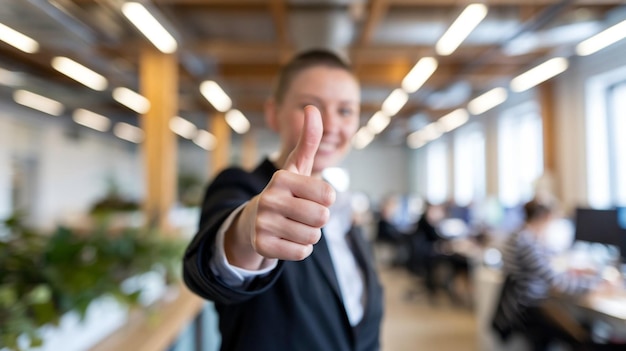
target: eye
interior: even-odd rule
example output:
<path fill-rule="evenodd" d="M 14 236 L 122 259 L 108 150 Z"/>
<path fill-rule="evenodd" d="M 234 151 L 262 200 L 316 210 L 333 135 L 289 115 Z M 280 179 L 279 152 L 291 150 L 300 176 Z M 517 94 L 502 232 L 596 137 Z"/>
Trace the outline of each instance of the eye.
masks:
<path fill-rule="evenodd" d="M 350 107 L 340 107 L 338 111 L 341 116 L 345 117 L 349 117 L 353 115 L 354 115 L 354 109 Z"/>

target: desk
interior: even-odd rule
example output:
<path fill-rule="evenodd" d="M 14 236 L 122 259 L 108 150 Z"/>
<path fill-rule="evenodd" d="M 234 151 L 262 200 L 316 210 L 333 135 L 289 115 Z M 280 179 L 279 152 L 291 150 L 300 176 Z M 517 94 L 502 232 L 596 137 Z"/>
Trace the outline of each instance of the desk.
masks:
<path fill-rule="evenodd" d="M 177 296 L 173 300 L 158 302 L 151 312 L 142 311 L 132 314 L 127 324 L 90 349 L 90 351 L 148 351 L 167 350 L 186 325 L 197 316 L 206 302 L 191 292 L 181 284 L 178 288 Z"/>
<path fill-rule="evenodd" d="M 608 292 L 594 292 L 587 295 L 577 301 L 577 307 L 583 314 L 585 318 L 591 321 L 592 328 L 596 329 L 600 328 L 600 334 L 605 335 L 614 340 L 618 340 L 626 343 L 626 286 L 620 290 Z"/>
<path fill-rule="evenodd" d="M 604 340 L 610 340 L 615 343 L 626 343 L 626 287 L 609 291 L 596 291 L 580 297 L 576 298 L 569 296 L 558 295 L 552 297 L 557 301 L 561 303 L 572 315 L 577 320 L 591 327 L 592 334 Z"/>
<path fill-rule="evenodd" d="M 601 314 L 607 317 L 612 318 L 623 323 L 626 328 L 626 289 L 622 289 L 622 290 L 609 293 L 592 293 L 581 299 L 580 306 L 582 307 Z"/>

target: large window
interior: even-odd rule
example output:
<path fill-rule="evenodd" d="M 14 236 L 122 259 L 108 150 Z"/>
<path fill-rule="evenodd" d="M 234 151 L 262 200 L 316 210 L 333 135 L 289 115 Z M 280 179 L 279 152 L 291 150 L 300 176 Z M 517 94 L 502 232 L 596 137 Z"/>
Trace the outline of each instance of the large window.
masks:
<path fill-rule="evenodd" d="M 626 206 L 626 154 L 626 141 L 624 137 L 626 133 L 626 67 L 593 77 L 589 81 L 587 85 L 586 116 L 586 156 L 587 178 L 587 195 L 589 206 L 593 208 L 608 208 L 614 206 Z"/>
<path fill-rule="evenodd" d="M 441 138 L 427 145 L 427 159 L 426 163 L 427 173 L 427 185 L 426 196 L 428 201 L 435 204 L 440 204 L 446 201 L 448 197 L 448 147 L 445 138 Z"/>
<path fill-rule="evenodd" d="M 516 206 L 531 199 L 534 192 L 534 181 L 543 174 L 543 148 L 542 121 L 536 103 L 531 101 L 505 111 L 499 119 L 498 128 L 498 171 L 499 197 L 503 206 L 508 207 Z"/>
<path fill-rule="evenodd" d="M 483 131 L 481 127 L 478 123 L 473 123 L 461 129 L 455 134 L 454 151 L 454 194 L 455 202 L 461 206 L 467 206 L 473 201 L 479 201 L 484 199 L 486 191 L 485 172 L 485 139 Z"/>
<path fill-rule="evenodd" d="M 622 82 L 612 87 L 610 95 L 609 114 L 609 127 L 613 134 L 609 138 L 610 145 L 609 148 L 611 163 L 611 183 L 614 190 L 615 197 L 612 201 L 618 206 L 626 206 L 626 82 Z"/>

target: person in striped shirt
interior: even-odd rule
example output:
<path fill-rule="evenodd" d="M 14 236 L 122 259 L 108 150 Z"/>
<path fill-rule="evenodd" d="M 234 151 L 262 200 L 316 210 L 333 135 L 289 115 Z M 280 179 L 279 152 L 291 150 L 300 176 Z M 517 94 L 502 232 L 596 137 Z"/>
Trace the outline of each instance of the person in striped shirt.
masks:
<path fill-rule="evenodd" d="M 584 350 L 582 341 L 548 315 L 544 304 L 553 292 L 560 294 L 577 296 L 586 293 L 602 284 L 602 279 L 597 276 L 575 274 L 565 271 L 556 271 L 551 264 L 551 254 L 548 248 L 542 243 L 542 239 L 550 222 L 553 218 L 554 208 L 551 204 L 541 202 L 537 200 L 533 200 L 525 204 L 524 211 L 526 216 L 524 226 L 517 232 L 511 235 L 506 242 L 503 249 L 504 273 L 509 281 L 508 288 L 514 290 L 508 293 L 507 298 L 501 299 L 499 308 L 510 313 L 516 315 L 518 325 L 532 344 L 534 350 L 547 350 L 551 342 L 559 340 L 568 344 L 575 350 Z"/>

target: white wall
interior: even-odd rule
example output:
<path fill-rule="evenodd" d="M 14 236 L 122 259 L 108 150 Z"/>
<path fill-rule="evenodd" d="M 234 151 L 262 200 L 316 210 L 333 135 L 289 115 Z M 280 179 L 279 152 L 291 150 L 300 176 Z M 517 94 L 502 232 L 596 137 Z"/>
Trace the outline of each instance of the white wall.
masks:
<path fill-rule="evenodd" d="M 57 117 L 47 116 L 11 103 L 0 101 L 0 126 L 7 138 L 2 138 L 0 157 L 0 201 L 0 206 L 4 206 L 4 211 L 11 210 L 12 205 L 7 206 L 7 196 L 10 200 L 12 165 L 13 159 L 27 159 L 33 161 L 35 173 L 28 176 L 34 180 L 28 187 L 34 187 L 35 198 L 29 211 L 30 224 L 38 227 L 49 228 L 62 220 L 73 218 L 85 213 L 95 201 L 105 194 L 109 186 L 108 179 L 113 178 L 122 192 L 131 199 L 141 199 L 144 191 L 142 167 L 139 149 L 130 143 L 78 126 L 78 138 L 69 137 L 67 126 L 72 126 L 66 117 Z"/>
<path fill-rule="evenodd" d="M 409 155 L 407 147 L 386 145 L 375 140 L 363 150 L 352 150 L 344 161 L 341 166 L 347 170 L 350 176 L 351 182 L 351 191 L 358 191 L 366 193 L 374 203 L 378 203 L 384 196 L 392 193 L 405 194 L 409 192 L 410 175 L 409 166 Z"/>

